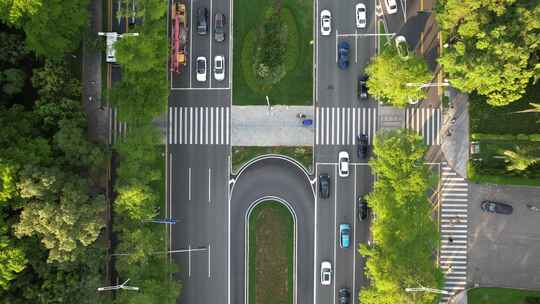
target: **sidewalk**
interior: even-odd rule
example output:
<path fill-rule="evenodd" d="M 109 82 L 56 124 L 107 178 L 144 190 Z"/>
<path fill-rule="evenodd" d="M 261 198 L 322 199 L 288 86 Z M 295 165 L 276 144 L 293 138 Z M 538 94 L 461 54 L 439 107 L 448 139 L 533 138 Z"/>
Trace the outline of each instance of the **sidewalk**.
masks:
<path fill-rule="evenodd" d="M 462 177 L 467 178 L 467 165 L 469 157 L 469 124 L 468 101 L 468 95 L 461 93 L 450 87 L 450 103 L 453 104 L 443 118 L 443 122 L 441 130 L 442 142 L 441 149 L 450 167 L 451 167 Z M 455 119 L 454 123 L 451 119 Z"/>
<path fill-rule="evenodd" d="M 299 113 L 307 114 L 307 118 L 313 119 L 313 107 L 309 106 L 272 106 L 270 112 L 267 106 L 233 106 L 231 109 L 231 144 L 235 146 L 309 146 L 313 145 L 315 122 L 310 126 L 303 126 L 301 119 L 296 116 Z"/>
<path fill-rule="evenodd" d="M 102 88 L 101 69 L 102 51 L 88 47 L 88 43 L 83 43 L 82 56 L 82 106 L 87 116 L 88 130 L 90 140 L 105 144 L 108 144 L 108 116 L 107 107 L 101 107 L 101 86 Z M 89 33 L 92 35 L 87 39 L 97 39 L 97 33 L 102 30 L 102 0 L 94 0 L 89 4 L 90 28 Z"/>

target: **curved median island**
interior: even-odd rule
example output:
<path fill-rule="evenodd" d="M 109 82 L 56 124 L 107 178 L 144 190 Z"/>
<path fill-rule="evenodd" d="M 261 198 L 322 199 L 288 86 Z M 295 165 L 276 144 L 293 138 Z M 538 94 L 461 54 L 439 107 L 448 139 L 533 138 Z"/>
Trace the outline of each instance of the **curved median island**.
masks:
<path fill-rule="evenodd" d="M 275 201 L 263 201 L 251 210 L 249 214 L 249 282 L 249 304 L 292 304 L 294 292 L 293 278 L 294 272 L 294 220 L 288 208 Z"/>

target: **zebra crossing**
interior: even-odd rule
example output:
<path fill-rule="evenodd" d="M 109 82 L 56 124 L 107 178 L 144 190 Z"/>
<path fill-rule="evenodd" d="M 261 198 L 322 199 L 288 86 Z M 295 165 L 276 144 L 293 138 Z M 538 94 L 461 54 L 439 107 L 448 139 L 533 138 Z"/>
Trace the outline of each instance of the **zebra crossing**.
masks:
<path fill-rule="evenodd" d="M 230 107 L 185 107 L 169 106 L 168 111 L 168 127 L 167 138 L 168 144 L 191 145 L 228 145 L 230 142 Z"/>
<path fill-rule="evenodd" d="M 464 178 L 460 177 L 444 162 L 441 167 L 441 197 L 440 230 L 441 238 L 439 262 L 440 267 L 444 274 L 445 283 L 443 289 L 451 293 L 443 296 L 439 304 L 447 304 L 451 296 L 458 293 L 466 288 L 467 280 L 467 270 L 468 210 L 468 184 Z"/>
<path fill-rule="evenodd" d="M 127 136 L 127 130 L 128 132 L 127 123 L 119 120 L 118 115 L 118 109 L 110 107 L 108 107 L 109 115 L 110 119 L 109 120 L 109 128 L 110 132 L 109 137 L 109 141 L 111 144 L 115 144 L 116 142 L 120 141 Z"/>
<path fill-rule="evenodd" d="M 315 145 L 356 145 L 356 137 L 359 133 L 368 135 L 369 145 L 371 143 L 376 131 L 377 121 L 377 108 L 359 108 L 353 107 L 349 108 L 335 107 L 315 107 L 315 121 L 316 125 L 315 136 Z"/>
<path fill-rule="evenodd" d="M 441 137 L 440 133 L 442 116 L 441 108 L 410 107 L 405 109 L 405 127 L 419 133 L 424 139 L 424 143 L 428 145 L 441 145 Z"/>

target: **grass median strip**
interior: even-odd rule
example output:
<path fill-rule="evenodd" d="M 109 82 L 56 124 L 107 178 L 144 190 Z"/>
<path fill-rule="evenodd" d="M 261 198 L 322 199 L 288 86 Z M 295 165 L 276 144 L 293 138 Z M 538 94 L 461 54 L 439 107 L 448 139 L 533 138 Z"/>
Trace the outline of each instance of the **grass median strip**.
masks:
<path fill-rule="evenodd" d="M 500 288 L 476 288 L 469 291 L 467 297 L 467 302 L 470 304 L 531 304 L 540 303 L 540 291 L 524 290 Z"/>
<path fill-rule="evenodd" d="M 249 218 L 249 303 L 256 304 L 293 304 L 293 272 L 294 224 L 292 216 L 286 207 L 275 201 L 265 201 L 253 209 Z"/>
<path fill-rule="evenodd" d="M 232 166 L 233 172 L 237 172 L 243 164 L 256 157 L 267 154 L 277 154 L 291 157 L 299 162 L 309 171 L 311 171 L 312 163 L 312 147 L 307 146 L 293 147 L 278 146 L 274 147 L 239 146 L 234 146 L 232 149 Z"/>

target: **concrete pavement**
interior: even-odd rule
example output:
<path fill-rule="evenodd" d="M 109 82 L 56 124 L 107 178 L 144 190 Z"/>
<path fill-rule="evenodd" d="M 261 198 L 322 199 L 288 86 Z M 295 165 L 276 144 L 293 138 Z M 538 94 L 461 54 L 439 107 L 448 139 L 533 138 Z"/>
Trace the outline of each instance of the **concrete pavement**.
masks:
<path fill-rule="evenodd" d="M 313 107 L 305 106 L 272 106 L 270 109 L 266 106 L 233 106 L 231 110 L 231 117 L 232 145 L 237 146 L 309 146 L 313 145 L 314 131 L 314 122 L 309 126 L 302 125 L 302 118 L 297 117 L 298 114 L 304 114 L 308 118 L 313 120 Z"/>
<path fill-rule="evenodd" d="M 461 93 L 454 89 L 450 88 L 450 101 L 453 105 L 444 116 L 444 124 L 441 133 L 443 139 L 441 149 L 449 165 L 461 176 L 467 178 L 467 165 L 469 158 L 469 129 L 468 96 L 467 94 Z"/>

